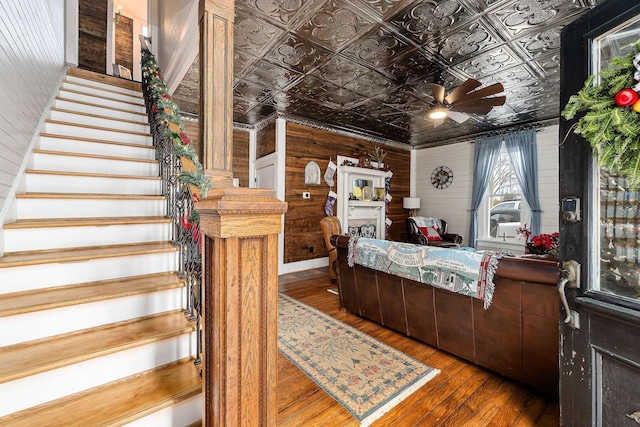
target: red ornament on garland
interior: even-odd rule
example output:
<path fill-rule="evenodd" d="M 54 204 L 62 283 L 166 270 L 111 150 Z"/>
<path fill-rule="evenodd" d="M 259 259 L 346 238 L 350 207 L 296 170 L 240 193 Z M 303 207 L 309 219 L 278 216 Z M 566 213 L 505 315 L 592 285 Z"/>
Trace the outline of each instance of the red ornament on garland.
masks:
<path fill-rule="evenodd" d="M 632 89 L 627 88 L 621 90 L 615 95 L 614 100 L 618 106 L 625 107 L 633 105 L 639 98 L 638 94 Z"/>

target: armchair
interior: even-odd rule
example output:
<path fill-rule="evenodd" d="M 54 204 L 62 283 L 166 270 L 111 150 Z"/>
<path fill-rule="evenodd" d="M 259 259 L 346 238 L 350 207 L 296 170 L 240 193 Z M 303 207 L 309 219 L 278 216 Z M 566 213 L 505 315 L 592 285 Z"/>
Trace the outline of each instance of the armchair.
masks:
<path fill-rule="evenodd" d="M 322 230 L 326 248 L 329 252 L 329 268 L 330 280 L 335 283 L 336 279 L 336 275 L 334 267 L 334 264 L 337 258 L 337 252 L 336 248 L 330 241 L 332 235 L 338 235 L 342 234 L 340 220 L 334 216 L 329 216 L 321 219 L 320 224 Z"/>
<path fill-rule="evenodd" d="M 408 217 L 405 222 L 407 235 L 410 242 L 417 244 L 451 248 L 452 247 L 459 247 L 463 240 L 463 236 L 456 234 L 452 234 L 448 233 L 448 227 L 446 221 L 438 218 L 420 217 Z"/>

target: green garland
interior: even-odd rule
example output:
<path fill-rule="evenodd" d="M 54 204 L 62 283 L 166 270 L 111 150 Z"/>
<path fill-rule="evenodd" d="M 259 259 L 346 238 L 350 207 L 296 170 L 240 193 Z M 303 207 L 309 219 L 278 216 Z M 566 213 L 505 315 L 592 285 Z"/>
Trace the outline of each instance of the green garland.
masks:
<path fill-rule="evenodd" d="M 638 105 L 622 107 L 615 103 L 614 97 L 622 90 L 631 88 L 637 83 L 634 77 L 636 70 L 634 59 L 640 52 L 640 40 L 623 48 L 633 47 L 628 55 L 612 58 L 611 67 L 600 72 L 600 85 L 594 85 L 595 76 L 589 76 L 581 90 L 575 95 L 571 96 L 561 115 L 570 121 L 580 112 L 587 112 L 577 122 L 574 132 L 583 136 L 590 144 L 598 158 L 599 165 L 625 177 L 630 189 L 640 189 L 640 113 L 635 111 Z"/>
<path fill-rule="evenodd" d="M 185 157 L 192 161 L 196 170 L 190 172 L 184 171 L 180 172 L 177 177 L 180 182 L 197 186 L 200 190 L 203 198 L 207 198 L 207 193 L 211 186 L 211 181 L 204 173 L 204 169 L 189 139 L 185 133 L 185 127 L 179 115 L 180 109 L 168 93 L 167 87 L 154 56 L 148 49 L 142 49 L 142 71 L 148 82 L 148 89 L 152 99 L 152 110 L 157 121 L 167 124 L 163 136 L 174 142 L 173 151 L 177 157 Z M 169 128 L 169 123 L 179 126 L 180 132 L 172 132 Z M 197 214 L 192 213 L 192 219 L 197 220 Z"/>

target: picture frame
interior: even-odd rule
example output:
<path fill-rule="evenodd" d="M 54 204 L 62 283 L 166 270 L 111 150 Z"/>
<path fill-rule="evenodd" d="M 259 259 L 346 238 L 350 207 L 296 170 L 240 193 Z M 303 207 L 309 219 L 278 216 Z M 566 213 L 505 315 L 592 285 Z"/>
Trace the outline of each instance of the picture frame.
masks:
<path fill-rule="evenodd" d="M 130 80 L 132 79 L 131 70 L 130 72 L 129 68 L 123 66 L 119 64 L 117 66 L 120 77 Z"/>

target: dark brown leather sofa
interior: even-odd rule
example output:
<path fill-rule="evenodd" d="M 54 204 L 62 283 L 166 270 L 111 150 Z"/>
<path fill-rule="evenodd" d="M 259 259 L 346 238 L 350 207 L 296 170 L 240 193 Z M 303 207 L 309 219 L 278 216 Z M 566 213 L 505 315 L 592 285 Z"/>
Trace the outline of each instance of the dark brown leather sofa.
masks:
<path fill-rule="evenodd" d="M 341 307 L 431 345 L 551 395 L 558 396 L 559 372 L 559 305 L 557 288 L 558 262 L 527 258 L 507 257 L 501 259 L 494 279 L 495 291 L 491 306 L 486 311 L 480 300 L 357 265 L 349 268 L 347 258 L 349 236 L 334 235 L 331 239 L 338 252 L 336 263 Z"/>

